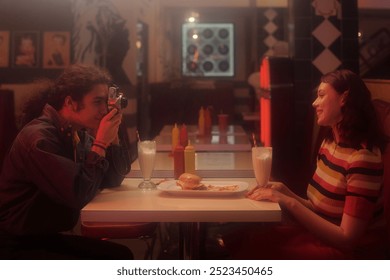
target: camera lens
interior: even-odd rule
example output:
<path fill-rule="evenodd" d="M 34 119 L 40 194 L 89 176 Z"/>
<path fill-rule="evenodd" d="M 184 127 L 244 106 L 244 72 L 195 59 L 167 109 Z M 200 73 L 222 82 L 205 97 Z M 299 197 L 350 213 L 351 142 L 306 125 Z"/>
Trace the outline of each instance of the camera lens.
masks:
<path fill-rule="evenodd" d="M 120 102 L 121 109 L 122 109 L 126 108 L 128 104 L 128 100 L 127 98 L 122 96 Z"/>
<path fill-rule="evenodd" d="M 117 97 L 117 88 L 115 87 L 109 87 L 108 96 L 110 99 L 113 99 Z"/>

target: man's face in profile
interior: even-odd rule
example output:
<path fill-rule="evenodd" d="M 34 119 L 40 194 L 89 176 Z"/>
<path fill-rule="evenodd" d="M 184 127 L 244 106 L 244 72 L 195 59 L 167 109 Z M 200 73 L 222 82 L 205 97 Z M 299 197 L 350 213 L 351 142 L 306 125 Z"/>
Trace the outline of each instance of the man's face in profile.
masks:
<path fill-rule="evenodd" d="M 72 118 L 75 123 L 80 127 L 95 130 L 98 128 L 101 120 L 108 112 L 107 99 L 108 101 L 108 85 L 104 84 L 99 84 L 95 86 L 94 85 L 93 89 L 84 96 L 81 102 L 77 102 L 77 107 L 74 113 Z"/>

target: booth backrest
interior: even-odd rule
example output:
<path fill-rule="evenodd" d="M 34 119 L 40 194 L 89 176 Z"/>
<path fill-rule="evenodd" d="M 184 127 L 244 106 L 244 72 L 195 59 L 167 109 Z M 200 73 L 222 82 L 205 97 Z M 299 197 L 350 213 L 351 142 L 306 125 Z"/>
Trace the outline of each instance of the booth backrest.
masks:
<path fill-rule="evenodd" d="M 13 140 L 16 135 L 17 131 L 15 119 L 14 100 L 14 92 L 10 90 L 0 90 L 0 172 L 1 170 L 4 158 L 7 153 L 10 146 Z"/>
<path fill-rule="evenodd" d="M 374 99 L 373 103 L 377 112 L 378 118 L 381 126 L 385 135 L 387 143 L 385 150 L 383 154 L 384 170 L 384 208 L 387 225 L 387 230 L 389 241 L 389 249 L 390 247 L 390 103 L 379 99 Z"/>

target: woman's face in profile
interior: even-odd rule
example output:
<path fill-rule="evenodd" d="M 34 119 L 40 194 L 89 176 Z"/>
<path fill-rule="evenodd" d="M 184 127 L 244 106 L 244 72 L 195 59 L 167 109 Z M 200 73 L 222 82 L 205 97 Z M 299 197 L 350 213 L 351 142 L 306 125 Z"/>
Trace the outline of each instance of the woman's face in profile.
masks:
<path fill-rule="evenodd" d="M 321 83 L 318 88 L 317 92 L 317 96 L 316 100 L 312 104 L 316 111 L 317 117 L 317 121 L 318 125 L 323 126 L 328 126 L 333 127 L 342 120 L 342 116 L 341 109 L 344 104 L 344 98 L 342 94 L 337 93 L 335 89 L 331 85 L 327 83 Z"/>

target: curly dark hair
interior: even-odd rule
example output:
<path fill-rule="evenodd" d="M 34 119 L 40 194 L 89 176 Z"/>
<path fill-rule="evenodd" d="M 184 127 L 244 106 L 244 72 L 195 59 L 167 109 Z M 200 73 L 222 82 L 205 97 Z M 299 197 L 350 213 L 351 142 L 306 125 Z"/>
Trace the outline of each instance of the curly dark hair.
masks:
<path fill-rule="evenodd" d="M 321 77 L 321 82 L 330 84 L 335 90 L 339 94 L 347 93 L 345 103 L 341 110 L 342 116 L 342 120 L 337 124 L 337 128 L 343 141 L 355 147 L 360 147 L 362 143 L 366 144 L 368 149 L 372 149 L 373 146 L 382 147 L 382 136 L 374 107 L 371 101 L 371 93 L 360 76 L 349 70 L 345 69 L 341 69 L 326 74 Z M 333 139 L 333 135 L 329 133 L 326 139 L 331 140 Z"/>
<path fill-rule="evenodd" d="M 81 101 L 86 93 L 92 90 L 93 87 L 98 84 L 111 84 L 112 82 L 111 76 L 105 71 L 95 66 L 86 65 L 78 64 L 74 64 L 69 67 L 65 69 L 63 73 L 56 79 L 53 89 L 50 93 L 48 99 L 48 103 L 53 106 L 56 110 L 60 110 L 62 107 L 66 96 L 70 96 L 73 100 L 77 101 Z"/>
<path fill-rule="evenodd" d="M 46 103 L 51 105 L 57 110 L 61 109 L 64 103 L 66 96 L 70 96 L 74 101 L 81 101 L 86 94 L 92 90 L 95 85 L 100 84 L 112 85 L 112 79 L 108 72 L 96 66 L 79 64 L 73 64 L 66 68 L 60 76 L 54 81 L 46 79 L 40 79 L 35 81 L 35 90 L 36 92 L 30 100 L 26 102 L 23 111 L 21 122 L 22 126 L 40 115 Z"/>

